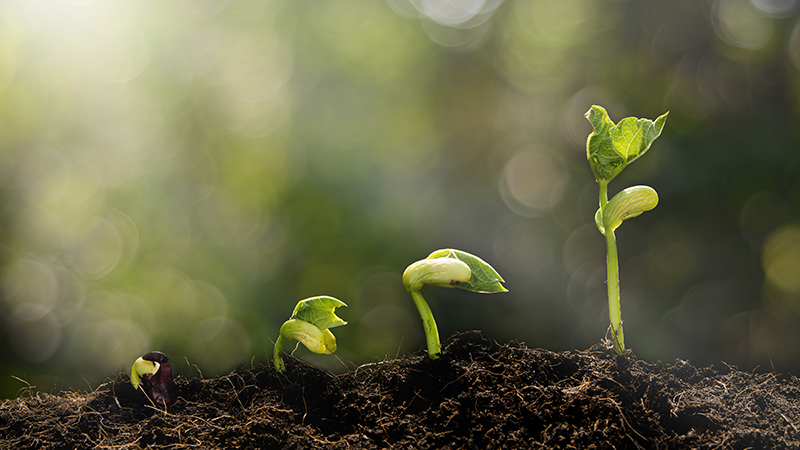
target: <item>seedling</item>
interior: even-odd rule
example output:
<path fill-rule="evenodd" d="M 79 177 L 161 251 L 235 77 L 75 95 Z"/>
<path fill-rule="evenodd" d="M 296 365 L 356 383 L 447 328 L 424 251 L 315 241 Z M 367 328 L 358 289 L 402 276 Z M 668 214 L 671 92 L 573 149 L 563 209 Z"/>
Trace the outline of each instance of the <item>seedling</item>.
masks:
<path fill-rule="evenodd" d="M 610 324 L 613 347 L 616 353 L 620 355 L 624 352 L 625 348 L 620 305 L 618 257 L 614 230 L 626 219 L 637 216 L 654 208 L 658 202 L 658 195 L 653 188 L 646 186 L 636 186 L 625 189 L 617 194 L 609 202 L 607 191 L 608 183 L 628 165 L 643 155 L 662 131 L 667 118 L 668 112 L 659 117 L 654 121 L 630 117 L 622 119 L 617 125 L 612 122 L 604 108 L 594 105 L 585 115 L 595 130 L 589 135 L 587 142 L 587 157 L 599 187 L 599 208 L 595 215 L 595 222 L 599 230 L 606 237 L 607 255 L 607 282 Z"/>
<path fill-rule="evenodd" d="M 281 327 L 279 336 L 274 347 L 274 366 L 277 372 L 285 373 L 285 365 L 280 353 L 284 345 L 284 338 L 302 343 L 311 351 L 318 354 L 333 354 L 337 348 L 336 339 L 329 329 L 335 327 L 348 324 L 334 313 L 337 307 L 348 306 L 343 302 L 335 298 L 327 296 L 318 296 L 299 301 L 295 308 L 291 317 Z"/>
<path fill-rule="evenodd" d="M 154 351 L 146 354 L 136 360 L 133 365 L 131 371 L 131 383 L 134 389 L 140 389 L 155 403 L 161 405 L 165 405 L 173 401 L 176 396 L 176 387 L 174 383 L 172 368 L 168 358 L 164 353 Z"/>
<path fill-rule="evenodd" d="M 425 259 L 416 262 L 407 267 L 402 276 L 403 282 L 407 290 L 410 294 L 421 316 L 426 337 L 429 359 L 437 359 L 441 351 L 437 326 L 431 311 L 420 291 L 424 286 L 429 285 L 452 288 L 457 288 L 480 293 L 491 293 L 508 292 L 501 284 L 504 280 L 491 266 L 476 256 L 462 251 L 451 249 L 442 249 L 432 253 Z"/>

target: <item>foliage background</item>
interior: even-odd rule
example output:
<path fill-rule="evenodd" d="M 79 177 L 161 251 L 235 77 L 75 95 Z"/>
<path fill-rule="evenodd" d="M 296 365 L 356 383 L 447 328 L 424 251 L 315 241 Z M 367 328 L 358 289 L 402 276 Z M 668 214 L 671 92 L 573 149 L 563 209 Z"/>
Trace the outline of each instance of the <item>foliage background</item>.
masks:
<path fill-rule="evenodd" d="M 649 153 L 610 185 L 612 193 L 634 184 L 651 184 L 661 196 L 659 207 L 617 229 L 621 262 L 622 307 L 628 346 L 643 360 L 687 359 L 700 366 L 724 361 L 745 368 L 800 374 L 800 126 L 800 25 L 797 0 L 635 1 L 611 0 L 491 0 L 167 1 L 11 0 L 0 4 L 0 369 L 0 396 L 13 397 L 29 383 L 44 391 L 92 388 L 150 349 L 166 351 L 182 374 L 207 377 L 228 371 L 237 363 L 267 362 L 278 329 L 300 298 L 331 294 L 350 305 L 336 312 L 350 324 L 336 329 L 339 359 L 296 353 L 333 372 L 424 347 L 420 320 L 399 279 L 404 267 L 438 248 L 453 247 L 479 255 L 505 276 L 510 293 L 490 296 L 432 288 L 427 294 L 443 336 L 473 328 L 500 342 L 514 339 L 553 350 L 585 348 L 601 340 L 607 328 L 604 242 L 593 223 L 598 191 L 585 157 L 585 138 L 592 129 L 582 115 L 593 103 L 605 106 L 615 121 L 629 115 L 654 118 L 669 109 L 668 125 Z"/>

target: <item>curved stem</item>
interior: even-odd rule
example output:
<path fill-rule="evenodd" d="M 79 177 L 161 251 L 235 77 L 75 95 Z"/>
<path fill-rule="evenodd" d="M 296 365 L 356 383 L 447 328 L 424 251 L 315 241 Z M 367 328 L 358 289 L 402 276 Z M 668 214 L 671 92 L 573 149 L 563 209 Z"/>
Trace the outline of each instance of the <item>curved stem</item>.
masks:
<path fill-rule="evenodd" d="M 284 341 L 283 336 L 279 335 L 275 343 L 273 355 L 274 365 L 275 368 L 278 373 L 285 373 L 285 365 L 282 358 L 280 354 L 284 346 Z"/>
<path fill-rule="evenodd" d="M 418 310 L 423 323 L 428 349 L 428 355 L 430 359 L 438 359 L 440 352 L 440 344 L 437 326 L 431 311 L 428 305 L 419 291 L 409 291 Z"/>

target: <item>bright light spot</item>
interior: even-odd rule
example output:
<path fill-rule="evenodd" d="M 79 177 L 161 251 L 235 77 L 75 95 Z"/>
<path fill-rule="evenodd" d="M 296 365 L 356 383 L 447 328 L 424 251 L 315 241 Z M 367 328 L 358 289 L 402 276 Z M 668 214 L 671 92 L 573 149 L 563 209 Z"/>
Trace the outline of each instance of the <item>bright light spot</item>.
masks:
<path fill-rule="evenodd" d="M 58 292 L 57 280 L 49 264 L 36 258 L 30 257 L 18 261 L 4 270 L 3 282 L 3 293 L 4 301 L 13 305 L 13 315 L 20 321 L 31 321 L 39 319 L 52 310 L 56 303 Z"/>
<path fill-rule="evenodd" d="M 482 39 L 488 29 L 488 23 L 497 8 L 502 4 L 503 0 L 386 0 L 391 8 L 399 15 L 406 18 L 422 19 L 423 28 L 428 36 L 435 42 L 441 45 L 449 47 L 471 47 Z"/>
<path fill-rule="evenodd" d="M 718 0 L 714 3 L 712 21 L 717 35 L 729 44 L 743 48 L 754 49 L 764 46 L 771 37 L 773 30 L 773 24 L 771 19 L 762 15 L 758 10 L 754 9 L 752 4 L 744 0 Z"/>
<path fill-rule="evenodd" d="M 458 27 L 463 26 L 473 20 L 480 15 L 490 13 L 501 3 L 500 1 L 472 0 L 411 0 L 411 3 L 416 7 L 418 11 L 431 20 L 443 25 L 454 27 Z"/>
<path fill-rule="evenodd" d="M 387 2 L 391 8 L 393 10 L 402 17 L 409 19 L 418 19 L 422 17 L 422 15 L 413 3 L 409 0 L 387 0 Z"/>
<path fill-rule="evenodd" d="M 800 226 L 794 224 L 785 226 L 772 233 L 766 240 L 763 249 L 763 256 L 762 261 L 767 280 L 785 293 L 800 294 Z"/>
<path fill-rule="evenodd" d="M 437 22 L 429 20 L 422 20 L 423 28 L 430 39 L 440 45 L 448 47 L 469 47 L 479 42 L 487 32 L 488 26 L 484 25 L 467 28 L 457 28 L 443 25 Z"/>
<path fill-rule="evenodd" d="M 98 216 L 89 219 L 84 228 L 84 232 L 71 251 L 72 260 L 81 271 L 86 278 L 93 279 L 101 278 L 113 269 L 122 254 L 122 240 L 119 234 L 112 224 Z"/>
<path fill-rule="evenodd" d="M 118 211 L 105 211 L 102 215 L 90 217 L 77 224 L 79 231 L 69 252 L 72 261 L 87 279 L 96 279 L 107 275 L 113 271 L 118 272 L 125 268 L 133 259 L 138 249 L 138 233 L 135 225 L 128 216 Z"/>
<path fill-rule="evenodd" d="M 504 169 L 500 186 L 500 191 L 507 205 L 516 212 L 524 216 L 536 216 L 547 213 L 556 204 L 562 199 L 567 182 L 567 178 L 562 169 L 561 165 L 541 149 L 526 149 L 520 151 L 509 160 Z"/>
<path fill-rule="evenodd" d="M 786 17 L 792 15 L 798 0 L 750 0 L 753 5 L 760 11 L 771 16 L 782 17 Z"/>

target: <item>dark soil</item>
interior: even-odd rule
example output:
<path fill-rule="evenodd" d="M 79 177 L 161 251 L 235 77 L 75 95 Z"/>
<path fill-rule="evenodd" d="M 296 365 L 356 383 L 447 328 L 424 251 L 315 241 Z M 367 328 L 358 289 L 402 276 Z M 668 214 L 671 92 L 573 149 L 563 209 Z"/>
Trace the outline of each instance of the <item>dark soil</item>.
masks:
<path fill-rule="evenodd" d="M 91 393 L 32 393 L 0 403 L 0 448 L 135 448 L 416 449 L 516 449 L 537 448 L 754 449 L 795 448 L 800 444 L 800 382 L 796 377 L 746 373 L 731 367 L 698 368 L 679 360 L 672 364 L 643 362 L 630 354 L 620 358 L 604 348 L 558 353 L 517 344 L 499 345 L 474 332 L 453 336 L 439 360 L 431 361 L 423 353 L 362 366 L 352 372 L 335 376 L 288 356 L 286 375 L 277 375 L 271 366 L 241 367 L 226 376 L 207 380 L 178 378 L 180 398 L 164 410 L 151 407 L 142 393 L 132 390 L 127 374 L 120 374 Z"/>

